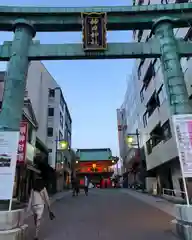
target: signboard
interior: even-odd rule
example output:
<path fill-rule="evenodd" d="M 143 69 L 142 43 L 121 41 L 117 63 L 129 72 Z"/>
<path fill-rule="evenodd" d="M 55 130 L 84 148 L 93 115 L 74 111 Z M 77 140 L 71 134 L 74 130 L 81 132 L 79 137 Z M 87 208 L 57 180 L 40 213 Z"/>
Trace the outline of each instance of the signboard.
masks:
<path fill-rule="evenodd" d="M 26 152 L 28 132 L 28 123 L 24 121 L 22 121 L 20 125 L 20 133 L 18 147 L 17 163 L 19 163 L 20 164 L 25 162 L 26 158 Z"/>
<path fill-rule="evenodd" d="M 106 35 L 106 13 L 82 13 L 82 27 L 83 43 L 83 47 L 85 51 L 93 51 L 106 50 L 107 46 Z"/>
<path fill-rule="evenodd" d="M 0 132 L 0 200 L 11 200 L 13 191 L 15 173 L 17 156 L 18 143 L 19 139 L 19 132 Z"/>
<path fill-rule="evenodd" d="M 176 137 L 176 140 L 178 151 L 180 162 L 182 173 L 184 178 L 192 177 L 192 114 L 185 114 L 181 115 L 174 115 L 173 118 L 173 125 Z"/>

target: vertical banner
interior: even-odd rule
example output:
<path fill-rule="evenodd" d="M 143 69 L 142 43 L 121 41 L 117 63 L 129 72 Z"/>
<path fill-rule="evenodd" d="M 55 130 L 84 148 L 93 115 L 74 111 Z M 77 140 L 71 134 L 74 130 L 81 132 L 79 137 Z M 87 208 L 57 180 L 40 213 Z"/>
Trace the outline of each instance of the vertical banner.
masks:
<path fill-rule="evenodd" d="M 183 114 L 179 115 L 173 115 L 172 120 L 173 118 L 173 126 L 176 138 L 176 141 L 178 152 L 180 163 L 181 171 L 183 182 L 186 198 L 187 205 L 191 205 L 190 204 L 187 187 L 186 182 L 186 178 L 192 177 L 192 114 Z"/>
<path fill-rule="evenodd" d="M 82 27 L 83 43 L 83 47 L 84 51 L 93 51 L 106 50 L 107 46 L 106 35 L 107 30 L 106 25 L 107 18 L 106 17 L 106 13 L 82 13 Z"/>
<path fill-rule="evenodd" d="M 26 150 L 28 134 L 28 123 L 24 121 L 22 121 L 20 125 L 20 131 L 18 147 L 17 158 L 17 163 L 22 164 L 20 163 L 25 163 L 26 157 Z"/>
<path fill-rule="evenodd" d="M 192 115 L 190 114 L 185 114 L 183 115 L 174 115 L 173 118 L 173 125 L 176 137 L 176 141 L 179 155 L 180 160 L 181 168 L 183 172 L 183 175 L 185 178 L 192 177 Z"/>
<path fill-rule="evenodd" d="M 0 200 L 11 200 L 13 191 L 15 173 L 17 157 L 17 153 L 19 137 L 19 132 L 0 132 Z"/>

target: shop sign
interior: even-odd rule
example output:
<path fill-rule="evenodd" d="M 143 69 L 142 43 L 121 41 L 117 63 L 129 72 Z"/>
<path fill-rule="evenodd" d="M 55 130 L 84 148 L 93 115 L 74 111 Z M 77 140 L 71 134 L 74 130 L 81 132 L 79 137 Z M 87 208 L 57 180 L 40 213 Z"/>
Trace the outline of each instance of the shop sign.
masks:
<path fill-rule="evenodd" d="M 12 198 L 14 182 L 15 172 L 16 168 L 17 154 L 18 145 L 19 137 L 19 132 L 0 132 L 0 200 L 11 200 Z"/>
<path fill-rule="evenodd" d="M 180 163 L 183 176 L 186 178 L 192 177 L 192 114 L 184 114 L 182 115 L 174 115 L 173 118 L 173 125 L 175 133 L 177 146 Z"/>
<path fill-rule="evenodd" d="M 28 133 L 28 123 L 24 121 L 22 121 L 20 125 L 20 133 L 18 146 L 17 163 L 24 163 L 26 159 L 26 153 Z"/>

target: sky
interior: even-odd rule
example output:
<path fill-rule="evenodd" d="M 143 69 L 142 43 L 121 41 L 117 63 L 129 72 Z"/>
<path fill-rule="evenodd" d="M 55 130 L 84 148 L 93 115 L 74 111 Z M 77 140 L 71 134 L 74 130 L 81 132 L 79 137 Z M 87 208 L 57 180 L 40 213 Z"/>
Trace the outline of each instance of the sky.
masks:
<path fill-rule="evenodd" d="M 78 61 L 43 61 L 47 69 L 62 88 L 63 93 L 72 117 L 72 148 L 111 148 L 114 155 L 119 155 L 117 124 L 116 109 L 121 106 L 125 94 L 127 78 L 131 74 L 134 60 L 82 60 Z M 75 7 L 106 6 L 124 6 L 132 4 L 130 0 L 121 0 L 117 1 L 113 0 L 72 0 L 68 1 L 56 0 L 1 0 L 0 6 L 34 6 Z M 80 31 L 79 33 L 37 33 L 35 39 L 39 39 L 41 43 L 82 43 L 82 37 Z M 109 32 L 107 36 L 107 42 L 130 42 L 132 39 L 132 33 L 128 31 Z M 0 45 L 5 41 L 11 41 L 13 37 L 13 33 L 0 32 Z M 6 70 L 6 63 L 2 62 L 0 64 L 0 70 Z"/>

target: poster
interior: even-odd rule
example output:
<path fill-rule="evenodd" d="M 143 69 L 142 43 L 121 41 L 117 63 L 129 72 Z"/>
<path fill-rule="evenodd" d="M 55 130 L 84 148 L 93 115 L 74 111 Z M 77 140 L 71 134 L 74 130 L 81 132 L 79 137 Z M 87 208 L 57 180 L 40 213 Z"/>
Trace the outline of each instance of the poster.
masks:
<path fill-rule="evenodd" d="M 23 120 L 20 124 L 20 130 L 18 146 L 17 163 L 25 163 L 26 157 L 26 149 L 27 145 L 28 131 L 28 123 L 24 121 Z"/>
<path fill-rule="evenodd" d="M 176 136 L 176 140 L 178 151 L 179 157 L 182 173 L 184 178 L 192 177 L 192 114 L 185 114 L 181 115 L 173 115 L 173 123 L 174 131 Z"/>
<path fill-rule="evenodd" d="M 0 200 L 10 200 L 12 197 L 14 181 L 16 165 L 17 158 L 17 154 L 19 138 L 19 132 L 0 132 Z"/>

